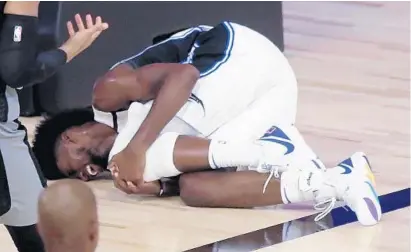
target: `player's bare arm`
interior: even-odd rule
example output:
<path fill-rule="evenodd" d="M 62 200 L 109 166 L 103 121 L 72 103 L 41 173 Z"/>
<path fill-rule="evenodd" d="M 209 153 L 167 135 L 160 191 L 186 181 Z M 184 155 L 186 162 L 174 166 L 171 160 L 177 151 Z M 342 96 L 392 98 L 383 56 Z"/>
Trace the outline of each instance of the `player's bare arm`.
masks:
<path fill-rule="evenodd" d="M 174 89 L 183 88 L 191 91 L 198 78 L 199 74 L 197 69 L 190 65 L 173 63 L 158 63 L 145 66 L 135 69 L 128 64 L 121 64 L 109 71 L 102 77 L 96 81 L 93 92 L 93 106 L 99 110 L 106 112 L 116 111 L 120 109 L 125 108 L 133 101 L 145 102 L 155 99 L 163 86 L 169 86 L 171 82 Z"/>
<path fill-rule="evenodd" d="M 121 65 L 115 68 L 98 81 L 94 90 L 93 105 L 97 108 L 103 111 L 114 111 L 122 108 L 133 101 L 146 102 L 144 101 L 154 100 L 153 105 L 150 111 L 132 140 L 128 145 L 127 148 L 113 157 L 112 162 L 121 173 L 122 179 L 133 182 L 135 184 L 141 184 L 142 180 L 142 175 L 145 164 L 145 153 L 155 140 L 166 125 L 178 112 L 188 99 L 195 84 L 199 77 L 199 73 L 197 69 L 190 65 L 174 63 L 158 63 L 144 66 L 135 70 L 129 69 L 124 69 L 128 66 Z M 114 89 L 119 90 L 114 93 Z"/>

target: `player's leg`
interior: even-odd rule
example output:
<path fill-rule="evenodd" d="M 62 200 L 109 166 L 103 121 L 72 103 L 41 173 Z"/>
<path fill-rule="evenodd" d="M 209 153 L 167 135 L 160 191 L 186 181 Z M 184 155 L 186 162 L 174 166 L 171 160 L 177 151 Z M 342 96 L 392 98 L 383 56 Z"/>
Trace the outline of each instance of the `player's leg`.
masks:
<path fill-rule="evenodd" d="M 298 151 L 300 145 L 294 145 L 293 136 L 285 134 L 291 130 L 276 128 L 276 130 L 272 129 L 265 134 L 265 138 L 253 141 L 248 140 L 230 141 L 225 141 L 218 139 L 208 139 L 192 136 L 177 135 L 177 133 L 169 132 L 162 134 L 149 149 L 146 154 L 146 164 L 144 176 L 145 181 L 150 182 L 165 177 L 172 177 L 184 173 L 232 167 L 243 167 L 264 172 L 264 167 L 272 165 L 278 165 L 282 164 L 286 165 L 295 159 L 293 153 Z M 318 163 L 311 160 L 315 155 L 307 155 L 303 151 L 304 155 L 297 155 L 316 169 L 322 168 Z M 289 127 L 295 130 L 293 126 Z"/>
<path fill-rule="evenodd" d="M 169 131 L 161 134 L 147 151 L 146 156 L 146 165 L 144 175 L 144 179 L 148 182 L 157 180 L 164 177 L 173 177 L 185 172 L 199 171 L 211 168 L 214 169 L 239 166 L 257 166 L 266 148 L 262 148 L 261 143 L 252 140 L 228 141 L 212 140 L 200 137 L 187 135 L 182 135 L 178 133 Z M 126 147 L 135 134 L 138 127 L 133 127 L 133 124 L 127 124 L 117 137 L 109 156 L 109 160 L 116 154 Z M 277 152 L 279 156 L 283 155 L 286 151 L 285 147 L 279 144 L 272 142 L 269 147 L 271 152 Z M 271 157 L 277 154 L 270 153 Z"/>
<path fill-rule="evenodd" d="M 360 222 L 365 225 L 374 225 L 381 219 L 381 207 L 375 189 L 375 181 L 368 161 L 363 153 L 357 153 L 342 162 L 336 167 L 325 169 L 305 151 L 286 154 L 277 157 L 282 152 L 272 151 L 262 155 L 256 169 L 252 166 L 248 168 L 262 173 L 250 171 L 240 171 L 233 173 L 212 173 L 202 172 L 180 175 L 180 194 L 186 203 L 193 206 L 226 207 L 251 207 L 277 204 L 282 203 L 295 203 L 309 201 L 316 202 L 314 207 L 323 212 L 317 217 L 321 220 L 334 206 L 336 201 L 344 201 L 356 214 Z M 260 140 L 270 142 L 263 149 L 271 144 L 270 139 L 292 146 L 286 150 L 295 149 L 305 145 L 294 145 L 292 136 L 284 134 L 287 130 L 276 129 L 268 131 Z"/>
<path fill-rule="evenodd" d="M 291 135 L 286 135 L 287 130 L 278 128 L 269 130 L 260 140 L 253 142 L 229 142 L 218 140 L 211 140 L 190 136 L 180 136 L 176 133 L 168 132 L 161 135 L 146 153 L 146 163 L 144 178 L 147 182 L 153 181 L 166 177 L 173 177 L 182 173 L 229 167 L 246 166 L 250 171 L 241 171 L 234 173 L 202 175 L 201 172 L 188 175 L 182 175 L 180 188 L 180 192 L 184 200 L 189 204 L 194 206 L 243 207 L 267 205 L 282 203 L 294 203 L 314 200 L 320 204 L 315 205 L 324 213 L 318 216 L 322 217 L 331 210 L 337 200 L 344 201 L 355 211 L 362 224 L 369 225 L 375 224 L 381 217 L 381 208 L 375 195 L 372 174 L 365 157 L 357 155 L 337 167 L 330 169 L 325 169 L 303 152 L 299 155 L 291 155 L 297 147 L 293 144 Z M 251 170 L 262 172 L 259 174 Z"/>
<path fill-rule="evenodd" d="M 6 226 L 7 230 L 12 238 L 13 241 L 19 252 L 29 252 L 31 251 L 36 252 L 40 252 L 44 251 L 44 246 L 40 236 L 39 235 L 35 223 L 34 225 L 24 226 Z"/>
<path fill-rule="evenodd" d="M 38 168 L 27 141 L 27 135 L 25 129 L 21 126 L 17 129 L 19 125 L 13 122 L 0 124 L 0 136 L 1 134 L 0 147 L 2 160 L 1 164 L 5 172 L 5 176 L 1 181 L 6 183 L 8 188 L 7 193 L 10 200 L 10 205 L 9 210 L 0 217 L 0 222 L 6 226 L 14 241 L 16 246 L 20 252 L 33 251 L 31 252 L 44 251 L 41 239 L 37 232 L 35 225 L 37 221 L 37 201 L 40 193 L 46 185 L 46 182 Z"/>
<path fill-rule="evenodd" d="M 281 180 L 271 179 L 275 176 L 280 179 L 279 174 L 292 169 L 296 170 L 301 169 L 302 171 L 290 177 L 285 183 L 289 183 L 289 180 L 298 180 L 299 176 L 309 172 L 323 169 L 321 162 L 317 160 L 316 156 L 306 144 L 303 140 L 297 129 L 293 126 L 272 129 L 265 134 L 263 138 L 255 142 L 263 143 L 261 149 L 265 149 L 265 152 L 261 153 L 257 165 L 248 167 L 240 171 L 228 173 L 201 172 L 186 174 L 182 174 L 180 178 L 180 193 L 182 198 L 188 205 L 197 206 L 220 207 L 254 207 L 272 205 L 284 203 L 291 203 L 283 193 L 285 188 L 282 189 Z M 284 145 L 289 147 L 283 149 L 272 149 L 272 145 L 277 143 L 281 146 Z M 186 158 L 186 155 L 181 155 L 180 159 Z M 183 152 L 176 148 L 175 152 Z M 293 194 L 299 194 L 294 189 Z M 179 145 L 175 146 L 179 148 L 183 146 Z M 298 196 L 296 200 L 302 200 Z M 313 200 L 313 198 L 307 198 L 307 200 Z M 222 154 L 219 149 L 217 153 Z M 292 202 L 297 202 L 294 198 Z M 277 141 L 272 143 L 270 140 Z M 209 151 L 216 151 L 212 149 Z"/>
<path fill-rule="evenodd" d="M 336 200 L 345 201 L 356 214 L 361 223 L 367 225 L 375 224 L 381 217 L 381 208 L 374 190 L 375 185 L 369 163 L 363 153 L 357 153 L 337 166 L 326 170 L 316 158 L 314 152 L 310 149 L 294 126 L 290 125 L 289 127 L 272 127 L 258 142 L 269 142 L 262 146 L 260 150 L 267 148 L 268 152 L 261 152 L 259 162 L 255 170 L 263 173 L 258 173 L 250 171 L 242 171 L 234 173 L 224 173 L 202 172 L 180 175 L 180 192 L 182 199 L 190 206 L 227 207 L 249 207 L 271 205 L 281 203 L 292 203 L 306 201 L 314 201 L 325 204 L 317 205 L 318 209 L 326 213 L 332 209 Z M 206 159 L 206 148 L 196 149 L 198 144 L 181 139 L 180 143 L 175 146 L 175 155 L 186 168 L 190 163 L 200 167 L 219 155 L 226 158 L 234 155 L 223 155 L 231 152 L 220 148 L 224 145 L 217 139 L 211 139 L 208 152 L 212 158 Z M 268 148 L 274 143 L 287 147 L 286 150 Z M 231 144 L 231 150 L 235 150 L 242 144 Z M 243 157 L 250 157 L 249 153 L 243 152 Z M 217 143 L 218 148 L 211 148 L 213 143 Z M 250 149 L 249 145 L 242 145 Z M 190 157 L 185 164 L 186 157 Z M 190 145 L 196 147 L 190 149 Z M 254 169 L 252 164 L 250 169 Z"/>
<path fill-rule="evenodd" d="M 372 174 L 366 162 L 366 158 L 359 154 L 355 155 L 335 168 L 326 170 L 316 158 L 315 154 L 306 143 L 296 128 L 292 124 L 295 117 L 296 101 L 296 90 L 292 90 L 293 85 L 281 85 L 272 89 L 272 93 L 267 95 L 267 99 L 259 99 L 242 114 L 221 127 L 211 136 L 214 141 L 220 139 L 242 139 L 253 138 L 269 125 L 278 125 L 270 130 L 262 137 L 261 141 L 275 142 L 287 147 L 287 151 L 282 153 L 280 149 L 275 150 L 271 149 L 272 159 L 268 158 L 269 163 L 260 161 L 257 170 L 261 172 L 269 172 L 279 179 L 274 181 L 266 174 L 257 174 L 249 172 L 227 173 L 223 174 L 219 173 L 202 172 L 182 175 L 180 187 L 182 198 L 189 204 L 195 206 L 230 207 L 244 207 L 317 200 L 315 201 L 330 203 L 327 208 L 320 204 L 322 211 L 328 212 L 332 207 L 336 199 L 344 201 L 356 212 L 361 223 L 368 225 L 377 223 L 381 215 L 381 210 L 377 199 L 374 195 L 374 186 L 372 182 Z M 284 64 L 286 58 L 282 59 L 283 63 L 278 64 L 279 73 L 288 73 L 279 76 L 277 83 L 289 83 L 295 81 L 291 68 Z M 253 183 L 248 184 L 248 178 L 253 178 Z M 283 155 L 283 161 L 279 156 Z M 358 167 L 356 172 L 354 167 Z"/>
<path fill-rule="evenodd" d="M 201 172 L 181 174 L 179 182 L 180 188 L 180 196 L 184 203 L 190 206 L 199 207 L 221 207 L 246 208 L 274 205 L 283 203 L 281 197 L 280 182 L 276 180 L 270 180 L 264 194 L 263 189 L 264 185 L 267 180 L 267 174 L 251 171 L 229 172 L 205 171 Z"/>
<path fill-rule="evenodd" d="M 168 132 L 159 136 L 158 138 L 148 150 L 146 154 L 146 165 L 144 173 L 144 179 L 148 182 L 157 180 L 164 177 L 172 177 L 183 173 L 201 171 L 209 169 L 216 169 L 241 166 L 247 166 L 257 167 L 269 147 L 272 157 L 277 153 L 280 157 L 286 152 L 286 148 L 280 144 L 273 143 L 266 147 L 255 141 L 229 141 L 213 140 L 192 136 L 183 136 L 172 132 Z"/>
<path fill-rule="evenodd" d="M 375 225 L 381 218 L 381 206 L 375 191 L 374 178 L 367 159 L 363 153 L 357 153 L 343 161 L 336 167 L 324 170 L 318 169 L 307 159 L 289 163 L 286 168 L 276 170 L 275 166 L 270 167 L 270 175 L 251 171 L 244 171 L 224 173 L 202 172 L 191 174 L 184 174 L 180 176 L 180 194 L 184 202 L 189 205 L 199 207 L 251 207 L 272 205 L 282 203 L 287 204 L 292 203 L 313 202 L 313 208 L 322 212 L 315 219 L 320 220 L 330 212 L 335 205 L 336 201 L 342 201 L 355 212 L 360 223 L 364 225 Z"/>

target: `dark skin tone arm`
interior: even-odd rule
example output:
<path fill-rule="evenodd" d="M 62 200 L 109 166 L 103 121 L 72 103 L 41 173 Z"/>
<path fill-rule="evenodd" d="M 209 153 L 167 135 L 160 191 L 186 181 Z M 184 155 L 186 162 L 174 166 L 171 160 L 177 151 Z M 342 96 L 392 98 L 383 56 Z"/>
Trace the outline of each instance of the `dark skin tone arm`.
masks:
<path fill-rule="evenodd" d="M 154 65 L 148 66 L 146 71 L 142 78 L 148 80 L 147 83 L 154 83 L 151 94 L 155 96 L 155 98 L 151 110 L 139 129 L 134 138 L 130 144 L 131 148 L 143 148 L 147 150 L 157 138 L 160 133 L 163 129 L 177 113 L 187 101 L 199 77 L 199 73 L 197 69 L 190 65 L 174 64 L 156 64 Z M 150 82 L 156 74 L 157 72 L 157 76 L 155 80 Z"/>
<path fill-rule="evenodd" d="M 122 64 L 111 70 L 96 81 L 93 93 L 93 106 L 98 109 L 105 112 L 115 111 L 126 107 L 133 101 L 145 102 L 156 99 L 156 101 L 153 105 L 153 109 L 163 104 L 162 100 L 166 100 L 170 103 L 169 99 L 172 99 L 172 107 L 167 110 L 173 110 L 165 113 L 169 115 L 172 111 L 177 110 L 168 121 L 174 116 L 183 105 L 189 97 L 194 86 L 199 77 L 199 73 L 197 69 L 190 65 L 169 63 L 160 63 L 140 67 L 142 68 L 134 69 L 126 64 Z"/>
<path fill-rule="evenodd" d="M 93 99 L 93 105 L 98 109 L 104 111 L 115 111 L 122 108 L 127 107 L 130 102 L 135 101 L 143 102 L 154 100 L 153 104 L 150 111 L 132 140 L 124 150 L 114 156 L 110 165 L 115 167 L 119 173 L 120 179 L 125 183 L 126 181 L 131 182 L 135 185 L 144 185 L 142 176 L 145 165 L 145 154 L 148 149 L 157 138 L 161 131 L 167 124 L 177 113 L 186 102 L 190 96 L 191 92 L 199 77 L 199 73 L 197 69 L 190 65 L 185 64 L 163 63 L 158 63 L 141 67 L 135 70 L 129 66 L 124 64 L 120 65 L 109 72 L 95 84 Z"/>
<path fill-rule="evenodd" d="M 280 181 L 271 179 L 263 195 L 263 188 L 269 174 L 252 171 L 243 171 L 235 172 L 236 168 L 232 168 L 221 170 L 215 170 L 203 171 L 209 169 L 208 154 L 210 140 L 191 136 L 179 136 L 176 142 L 173 155 L 175 165 L 178 170 L 184 173 L 180 177 L 179 182 L 180 196 L 184 203 L 190 206 L 197 207 L 214 207 L 247 208 L 282 204 Z"/>

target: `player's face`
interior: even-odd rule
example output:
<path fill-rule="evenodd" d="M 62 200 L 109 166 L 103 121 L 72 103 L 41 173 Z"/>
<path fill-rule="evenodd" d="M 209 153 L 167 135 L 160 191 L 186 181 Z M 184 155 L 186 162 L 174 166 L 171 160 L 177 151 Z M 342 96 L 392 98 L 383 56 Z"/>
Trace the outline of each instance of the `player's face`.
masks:
<path fill-rule="evenodd" d="M 94 132 L 89 131 L 93 131 L 93 127 L 89 125 L 83 125 L 83 126 L 72 128 L 62 134 L 60 143 L 58 144 L 56 152 L 57 165 L 62 173 L 70 177 L 78 178 L 87 181 L 97 176 L 101 173 L 107 170 L 109 152 L 111 148 L 110 139 L 104 136 L 100 136 Z"/>

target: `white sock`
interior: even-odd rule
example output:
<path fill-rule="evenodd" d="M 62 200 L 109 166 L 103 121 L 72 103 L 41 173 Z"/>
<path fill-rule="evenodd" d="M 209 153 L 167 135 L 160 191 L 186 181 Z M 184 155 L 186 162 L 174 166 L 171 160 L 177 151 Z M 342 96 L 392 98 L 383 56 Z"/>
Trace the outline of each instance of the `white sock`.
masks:
<path fill-rule="evenodd" d="M 262 147 L 256 143 L 250 142 L 227 142 L 219 140 L 211 140 L 208 157 L 210 167 L 214 169 L 218 168 L 222 168 L 244 166 L 257 166 L 262 155 Z"/>

